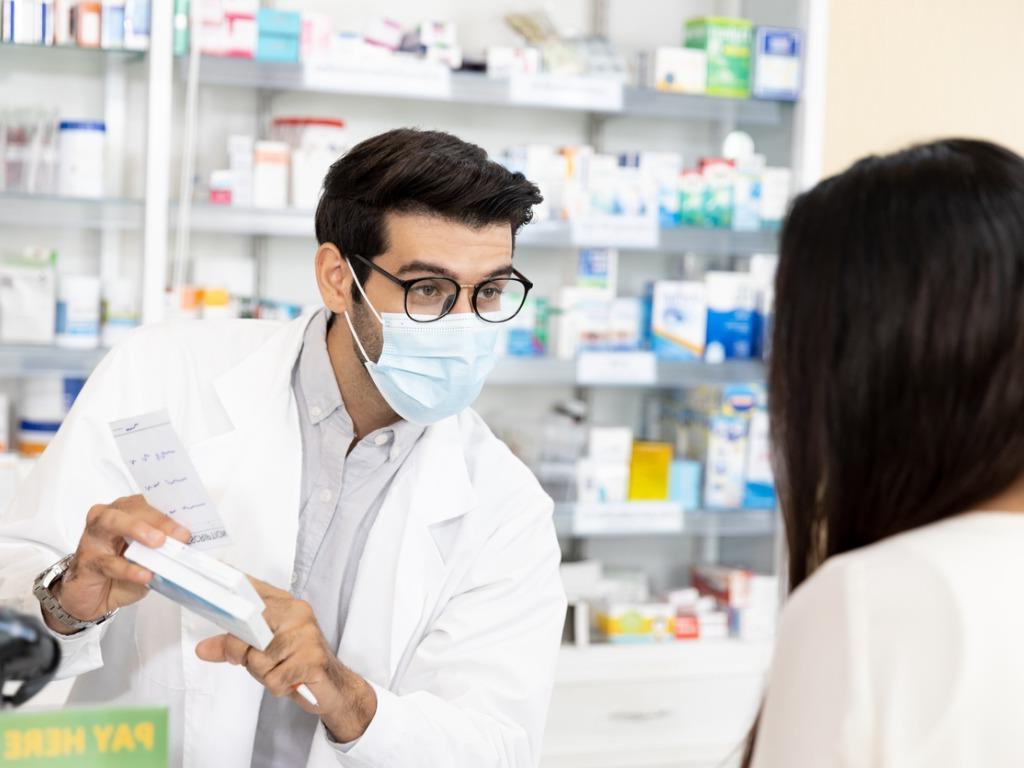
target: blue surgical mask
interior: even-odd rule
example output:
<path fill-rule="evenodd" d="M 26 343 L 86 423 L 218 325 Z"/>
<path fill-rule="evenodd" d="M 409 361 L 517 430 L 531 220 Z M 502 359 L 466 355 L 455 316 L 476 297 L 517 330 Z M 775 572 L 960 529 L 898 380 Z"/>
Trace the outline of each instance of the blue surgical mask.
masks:
<path fill-rule="evenodd" d="M 431 322 L 416 322 L 403 313 L 378 313 L 369 301 L 353 270 L 355 282 L 367 305 L 383 327 L 382 352 L 378 361 L 371 361 L 357 335 L 347 310 L 344 314 L 372 381 L 390 407 L 405 420 L 418 425 L 430 425 L 465 409 L 476 399 L 496 361 L 496 349 L 499 332 L 496 325 L 482 320 L 473 313 L 450 314 Z"/>

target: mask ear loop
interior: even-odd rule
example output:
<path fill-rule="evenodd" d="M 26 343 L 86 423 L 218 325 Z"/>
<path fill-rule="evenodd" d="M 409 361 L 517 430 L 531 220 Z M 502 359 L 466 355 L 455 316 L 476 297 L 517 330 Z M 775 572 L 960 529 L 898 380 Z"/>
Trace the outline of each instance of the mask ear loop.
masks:
<path fill-rule="evenodd" d="M 350 261 L 346 258 L 346 263 L 352 275 L 358 290 L 373 314 L 383 326 L 383 320 L 368 298 L 362 286 L 360 281 L 356 275 Z M 372 362 L 366 352 L 355 330 L 347 309 L 343 314 L 358 348 L 366 363 L 368 364 Z"/>

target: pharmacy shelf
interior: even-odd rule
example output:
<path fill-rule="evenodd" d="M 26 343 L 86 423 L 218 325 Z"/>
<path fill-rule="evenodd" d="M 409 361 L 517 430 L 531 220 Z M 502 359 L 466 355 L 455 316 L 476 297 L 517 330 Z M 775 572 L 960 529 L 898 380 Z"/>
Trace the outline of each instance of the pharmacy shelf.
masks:
<path fill-rule="evenodd" d="M 235 206 L 204 203 L 195 203 L 190 212 L 190 231 L 204 233 L 305 238 L 312 242 L 315 238 L 314 223 L 315 212 L 311 210 L 293 209 L 244 208 Z M 177 222 L 178 208 L 176 204 L 171 207 L 171 221 Z"/>
<path fill-rule="evenodd" d="M 689 253 L 746 256 L 762 253 L 776 253 L 778 245 L 778 230 L 740 231 L 719 230 L 707 228 L 681 227 L 680 228 L 662 229 L 659 234 L 659 244 L 654 250 L 671 253 Z"/>
<path fill-rule="evenodd" d="M 77 350 L 61 348 L 49 345 L 9 344 L 3 343 L 0 347 L 0 378 L 41 373 L 57 373 L 71 375 L 87 375 L 104 356 L 106 349 Z M 745 361 L 714 365 L 702 363 L 668 362 L 659 364 L 659 379 L 656 387 L 685 387 L 706 384 L 737 383 L 762 380 L 764 376 L 763 365 L 757 361 Z M 574 386 L 576 382 L 574 361 L 539 359 L 503 358 L 487 381 L 492 386 Z"/>
<path fill-rule="evenodd" d="M 745 232 L 719 229 L 692 227 L 662 228 L 658 234 L 657 243 L 649 246 L 624 245 L 612 242 L 601 244 L 607 247 L 618 247 L 622 250 L 673 253 L 694 253 L 712 255 L 746 256 L 761 253 L 774 253 L 777 248 L 777 230 L 762 230 Z M 516 243 L 518 247 L 538 249 L 569 249 L 583 247 L 573 241 L 572 227 L 565 221 L 548 221 L 530 224 L 519 233 Z"/>
<path fill-rule="evenodd" d="M 767 536 L 774 535 L 776 531 L 777 515 L 776 510 L 698 510 L 686 512 L 684 518 L 684 532 L 694 535 L 730 537 L 747 536 Z"/>
<path fill-rule="evenodd" d="M 554 514 L 556 530 L 560 535 L 580 537 L 591 536 L 665 535 L 683 533 L 685 528 L 683 507 L 675 502 L 630 502 L 608 503 L 568 503 L 556 504 Z"/>
<path fill-rule="evenodd" d="M 127 230 L 141 230 L 143 218 L 143 202 L 137 199 L 97 198 L 82 198 L 10 192 L 0 193 L 0 226 L 20 226 L 29 227 L 98 230 L 108 229 Z"/>
<path fill-rule="evenodd" d="M 559 535 L 578 538 L 637 536 L 708 536 L 725 537 L 774 535 L 776 528 L 776 513 L 772 510 L 704 510 L 684 511 L 680 504 L 673 502 L 625 502 L 621 503 L 556 503 L 554 514 L 556 529 Z"/>
<path fill-rule="evenodd" d="M 314 237 L 314 212 L 309 210 L 243 208 L 227 205 L 197 203 L 191 208 L 191 228 L 193 232 L 305 238 L 312 241 Z M 742 256 L 775 252 L 777 245 L 777 233 L 773 231 L 738 232 L 705 228 L 684 227 L 660 230 L 657 246 L 639 248 L 626 246 L 622 250 Z M 524 228 L 517 237 L 517 247 L 531 249 L 570 249 L 581 247 L 573 242 L 571 227 L 565 222 L 535 222 Z M 176 207 L 172 205 L 172 220 L 176 220 Z M 610 247 L 615 247 L 616 243 L 606 243 Z"/>
<path fill-rule="evenodd" d="M 645 385 L 613 383 L 596 383 L 585 386 L 665 388 L 685 388 L 706 385 L 718 385 L 764 381 L 765 369 L 763 362 L 756 360 L 730 361 L 720 364 L 710 364 L 699 361 L 659 361 L 657 367 L 657 378 L 655 382 Z M 552 386 L 577 386 L 577 361 L 548 358 L 522 358 L 508 357 L 501 359 L 488 379 L 488 386 L 531 386 L 535 387 Z"/>
<path fill-rule="evenodd" d="M 596 643 L 582 647 L 564 645 L 560 649 L 555 682 L 560 685 L 588 684 L 596 682 L 618 682 L 688 678 L 716 678 L 763 673 L 771 658 L 773 644 L 769 641 L 748 641 L 736 639 L 700 640 L 639 644 L 618 644 Z"/>
<path fill-rule="evenodd" d="M 0 343 L 0 378 L 8 378 L 28 376 L 35 374 L 49 374 L 85 377 L 92 371 L 108 350 L 102 348 L 81 350 L 60 348 L 50 345 L 37 345 Z"/>
<path fill-rule="evenodd" d="M 7 75 L 11 69 L 30 69 L 34 72 L 54 72 L 63 73 L 73 70 L 75 74 L 81 74 L 93 67 L 98 73 L 107 60 L 118 59 L 131 63 L 144 60 L 147 52 L 133 50 L 92 48 L 73 46 L 50 46 L 31 44 L 0 43 L 0 57 Z"/>
<path fill-rule="evenodd" d="M 452 72 L 450 93 L 439 95 L 410 81 L 407 86 L 371 91 L 358 73 L 335 78 L 329 83 L 319 78 L 307 78 L 305 65 L 263 62 L 250 59 L 221 57 L 202 57 L 198 79 L 204 84 L 263 90 L 339 94 L 516 108 L 545 109 L 690 121 L 733 121 L 753 125 L 777 125 L 791 107 L 790 103 L 758 100 L 736 100 L 694 95 L 671 94 L 650 89 L 625 88 L 621 110 L 611 110 L 599 103 L 588 105 L 586 99 L 565 99 L 543 106 L 535 104 L 518 104 L 511 99 L 510 81 L 470 72 Z M 183 58 L 178 61 L 178 75 L 183 79 L 187 76 L 188 62 Z"/>

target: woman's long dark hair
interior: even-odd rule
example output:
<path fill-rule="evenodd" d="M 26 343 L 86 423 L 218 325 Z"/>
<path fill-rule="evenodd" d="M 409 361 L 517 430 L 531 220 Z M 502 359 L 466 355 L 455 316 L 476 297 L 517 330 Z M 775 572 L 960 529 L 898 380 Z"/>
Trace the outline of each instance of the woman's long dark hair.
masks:
<path fill-rule="evenodd" d="M 1002 147 L 983 141 L 950 139 L 863 160 L 797 198 L 781 236 L 769 394 L 775 465 L 788 546 L 789 588 L 798 588 L 827 558 L 963 512 L 1007 489 L 1024 474 L 1024 159 Z M 743 765 L 749 765 L 757 730 L 754 726 Z"/>

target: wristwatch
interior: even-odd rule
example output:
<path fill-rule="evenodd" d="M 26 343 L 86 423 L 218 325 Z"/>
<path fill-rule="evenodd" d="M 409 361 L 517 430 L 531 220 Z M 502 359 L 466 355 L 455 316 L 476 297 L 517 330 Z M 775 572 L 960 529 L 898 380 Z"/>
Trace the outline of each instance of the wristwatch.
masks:
<path fill-rule="evenodd" d="M 54 618 L 62 625 L 73 630 L 78 631 L 101 624 L 109 619 L 116 613 L 116 609 L 95 620 L 88 621 L 79 619 L 64 610 L 56 596 L 52 593 L 51 588 L 67 571 L 74 555 L 67 555 L 44 571 L 37 577 L 34 583 L 33 592 L 45 612 Z"/>

